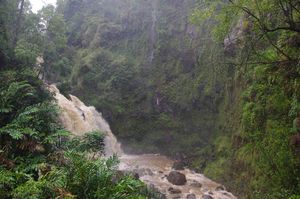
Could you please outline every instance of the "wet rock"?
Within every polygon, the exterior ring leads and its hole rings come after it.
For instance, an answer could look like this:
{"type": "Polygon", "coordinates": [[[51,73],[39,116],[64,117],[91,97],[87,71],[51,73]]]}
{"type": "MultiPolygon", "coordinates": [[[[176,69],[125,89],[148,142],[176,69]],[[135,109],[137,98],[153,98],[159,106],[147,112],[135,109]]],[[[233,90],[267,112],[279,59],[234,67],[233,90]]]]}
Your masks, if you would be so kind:
{"type": "Polygon", "coordinates": [[[194,194],[188,194],[187,197],[187,199],[196,199],[196,195],[194,194]]]}
{"type": "Polygon", "coordinates": [[[151,176],[155,175],[154,174],[151,169],[147,168],[143,168],[139,169],[134,169],[133,172],[138,174],[140,178],[141,177],[147,175],[151,176]]]}
{"type": "Polygon", "coordinates": [[[232,196],[232,195],[226,192],[223,192],[222,194],[229,197],[232,196]]]}
{"type": "Polygon", "coordinates": [[[173,199],[181,199],[181,196],[175,196],[173,197],[171,198],[173,199]]]}
{"type": "Polygon", "coordinates": [[[185,185],[187,181],[186,178],[187,177],[183,174],[177,171],[171,171],[167,177],[167,180],[171,183],[175,185],[185,185]]]}
{"type": "Polygon", "coordinates": [[[179,189],[176,189],[172,187],[171,187],[167,190],[172,194],[179,194],[183,192],[179,189]]]}
{"type": "Polygon", "coordinates": [[[184,163],[182,162],[174,162],[172,168],[175,170],[184,170],[184,163]]]}
{"type": "Polygon", "coordinates": [[[212,196],[208,195],[204,195],[203,194],[202,199],[214,199],[212,196]]]}
{"type": "Polygon", "coordinates": [[[202,186],[203,185],[199,182],[195,181],[191,183],[190,186],[195,187],[201,188],[202,186]]]}
{"type": "Polygon", "coordinates": [[[221,185],[215,188],[217,189],[214,190],[219,191],[224,191],[225,189],[225,187],[221,185]]]}
{"type": "Polygon", "coordinates": [[[155,175],[154,174],[151,169],[146,169],[146,171],[147,175],[151,176],[155,175]]]}
{"type": "Polygon", "coordinates": [[[126,174],[124,175],[128,175],[134,178],[134,179],[139,180],[139,176],[140,178],[139,174],[133,171],[128,171],[124,173],[126,174]]]}
{"type": "Polygon", "coordinates": [[[149,192],[151,196],[150,198],[154,198],[165,199],[167,198],[165,194],[163,193],[156,187],[155,186],[154,184],[150,184],[148,187],[149,192]]]}

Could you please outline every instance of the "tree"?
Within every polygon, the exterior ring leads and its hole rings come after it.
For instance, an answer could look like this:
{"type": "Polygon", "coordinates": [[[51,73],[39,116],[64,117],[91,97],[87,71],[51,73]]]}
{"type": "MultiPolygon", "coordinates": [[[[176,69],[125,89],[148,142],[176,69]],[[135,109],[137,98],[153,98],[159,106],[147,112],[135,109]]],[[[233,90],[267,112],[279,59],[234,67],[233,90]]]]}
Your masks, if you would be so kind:
{"type": "Polygon", "coordinates": [[[290,55],[283,47],[273,41],[277,41],[275,33],[284,31],[291,35],[294,33],[299,36],[300,30],[300,3],[296,0],[266,0],[258,1],[260,0],[246,1],[242,0],[216,1],[211,1],[199,0],[199,7],[201,10],[196,9],[191,19],[196,23],[198,23],[209,18],[218,21],[219,31],[215,31],[219,34],[223,33],[228,34],[233,21],[229,19],[235,15],[245,16],[244,17],[246,21],[248,17],[249,22],[253,25],[252,29],[257,30],[260,40],[265,38],[272,47],[282,56],[287,60],[296,62],[299,58],[290,55]],[[219,27],[223,27],[226,26],[226,31],[219,27]]]}
{"type": "Polygon", "coordinates": [[[38,16],[40,17],[42,26],[41,29],[43,36],[43,49],[42,53],[44,58],[46,61],[44,70],[49,76],[54,78],[60,75],[66,71],[68,66],[68,62],[67,58],[61,56],[62,53],[66,45],[67,40],[66,35],[66,26],[63,15],[57,13],[53,5],[49,5],[44,7],[39,11],[38,16]]]}

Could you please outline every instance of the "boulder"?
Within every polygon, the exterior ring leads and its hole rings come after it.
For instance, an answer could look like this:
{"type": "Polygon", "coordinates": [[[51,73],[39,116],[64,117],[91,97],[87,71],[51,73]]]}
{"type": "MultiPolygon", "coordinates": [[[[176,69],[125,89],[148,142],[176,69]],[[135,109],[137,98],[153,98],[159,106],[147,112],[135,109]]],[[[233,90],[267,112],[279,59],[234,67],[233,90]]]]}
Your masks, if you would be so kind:
{"type": "Polygon", "coordinates": [[[196,199],[196,195],[194,194],[188,194],[187,197],[187,199],[196,199]]]}
{"type": "Polygon", "coordinates": [[[185,185],[187,181],[186,178],[187,177],[183,174],[177,171],[171,171],[167,177],[167,180],[171,183],[175,185],[185,185]]]}

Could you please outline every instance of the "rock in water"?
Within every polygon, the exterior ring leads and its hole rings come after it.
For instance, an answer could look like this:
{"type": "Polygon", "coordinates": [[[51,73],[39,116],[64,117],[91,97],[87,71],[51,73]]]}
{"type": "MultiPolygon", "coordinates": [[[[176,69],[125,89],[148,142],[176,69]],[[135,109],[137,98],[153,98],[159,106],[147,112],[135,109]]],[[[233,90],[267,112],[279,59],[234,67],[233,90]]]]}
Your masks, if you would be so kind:
{"type": "Polygon", "coordinates": [[[173,188],[174,187],[171,187],[167,190],[172,194],[178,194],[182,193],[181,190],[173,188]]]}
{"type": "Polygon", "coordinates": [[[181,196],[175,196],[173,197],[171,198],[173,199],[181,199],[181,196]]]}
{"type": "Polygon", "coordinates": [[[189,185],[193,187],[197,187],[201,188],[202,186],[202,184],[196,181],[193,182],[189,185]]]}
{"type": "Polygon", "coordinates": [[[214,199],[212,196],[208,195],[203,195],[202,199],[214,199]]]}
{"type": "Polygon", "coordinates": [[[194,194],[188,194],[187,197],[187,199],[196,199],[196,195],[194,194]]]}
{"type": "Polygon", "coordinates": [[[215,188],[217,189],[214,190],[218,191],[222,191],[226,190],[224,186],[221,185],[215,188]]]}
{"type": "Polygon", "coordinates": [[[177,171],[171,171],[167,177],[167,180],[171,183],[175,185],[185,185],[187,181],[186,178],[187,177],[183,174],[177,171]]]}

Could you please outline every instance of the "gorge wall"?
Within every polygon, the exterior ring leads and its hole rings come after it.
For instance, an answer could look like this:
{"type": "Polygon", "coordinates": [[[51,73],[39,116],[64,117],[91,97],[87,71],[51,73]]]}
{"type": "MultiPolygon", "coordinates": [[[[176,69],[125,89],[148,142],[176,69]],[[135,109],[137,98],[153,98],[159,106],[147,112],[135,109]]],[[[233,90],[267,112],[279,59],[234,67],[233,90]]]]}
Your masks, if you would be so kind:
{"type": "MultiPolygon", "coordinates": [[[[160,153],[171,156],[219,181],[242,197],[255,198],[284,198],[285,193],[293,193],[297,190],[296,175],[298,162],[289,143],[289,137],[293,135],[292,124],[299,111],[299,72],[295,67],[297,62],[287,60],[275,50],[269,42],[270,38],[297,58],[299,48],[289,44],[289,37],[294,38],[293,34],[280,32],[262,40],[249,16],[225,11],[225,17],[217,8],[214,15],[224,17],[230,25],[219,24],[213,18],[200,24],[193,22],[191,15],[201,1],[189,0],[144,0],[65,0],[58,3],[57,12],[63,16],[68,27],[67,32],[68,44],[56,60],[46,58],[47,80],[57,82],[62,93],[70,93],[80,97],[86,103],[95,106],[109,122],[113,131],[124,147],[125,152],[137,154],[150,153],[160,153]],[[216,39],[215,24],[218,24],[219,34],[216,39]],[[283,193],[283,196],[271,195],[274,193],[283,193]]],[[[199,10],[203,12],[210,10],[205,7],[199,10]]]]}
{"type": "MultiPolygon", "coordinates": [[[[58,6],[58,10],[62,9],[69,27],[69,46],[65,53],[66,67],[71,66],[71,75],[65,78],[60,74],[60,88],[81,97],[101,111],[111,124],[113,130],[123,144],[126,151],[135,153],[152,152],[163,152],[167,154],[185,154],[197,154],[199,149],[207,145],[213,134],[218,128],[215,122],[218,112],[218,107],[224,91],[224,79],[226,75],[218,69],[218,62],[222,60],[222,47],[214,44],[209,30],[200,29],[189,22],[189,15],[192,11],[195,1],[189,1],[65,1],[65,5],[58,6]]],[[[56,79],[57,75],[49,73],[50,79],[56,79]]]]}
{"type": "Polygon", "coordinates": [[[191,199],[192,198],[199,198],[212,197],[215,199],[237,199],[234,195],[225,190],[225,187],[209,179],[202,174],[197,173],[191,170],[184,168],[176,168],[181,172],[174,170],[174,161],[164,156],[156,154],[130,155],[126,154],[122,151],[121,147],[113,133],[111,131],[108,123],[106,122],[101,113],[97,112],[94,107],[87,106],[75,96],[71,95],[69,100],[64,95],[63,96],[54,84],[47,87],[54,95],[56,102],[60,109],[60,120],[65,129],[71,132],[73,136],[84,137],[85,133],[96,131],[105,135],[104,140],[104,153],[107,158],[114,155],[118,156],[120,160],[119,172],[132,173],[139,177],[139,179],[146,183],[149,189],[160,196],[156,197],[170,199],[175,197],[191,199]],[[177,175],[184,176],[184,179],[179,179],[175,177],[177,175]],[[166,176],[175,175],[172,179],[166,176]]]}

